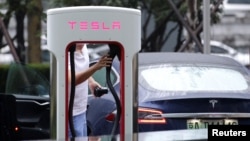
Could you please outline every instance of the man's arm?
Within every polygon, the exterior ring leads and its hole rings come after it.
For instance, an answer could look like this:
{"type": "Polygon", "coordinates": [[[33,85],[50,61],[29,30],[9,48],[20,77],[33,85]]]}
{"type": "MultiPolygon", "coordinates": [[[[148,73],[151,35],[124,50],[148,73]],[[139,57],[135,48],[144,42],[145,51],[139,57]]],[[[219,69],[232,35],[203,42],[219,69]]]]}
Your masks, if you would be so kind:
{"type": "MultiPolygon", "coordinates": [[[[103,56],[98,62],[90,67],[86,70],[76,73],[76,79],[75,77],[76,82],[76,86],[77,85],[87,80],[88,78],[91,82],[92,80],[92,83],[96,81],[91,77],[95,72],[103,67],[109,67],[112,62],[112,58],[106,57],[108,56],[103,56]]],[[[69,73],[68,76],[68,81],[71,82],[71,73],[69,73]]]]}
{"type": "Polygon", "coordinates": [[[96,82],[92,76],[91,77],[90,76],[88,80],[89,84],[89,87],[92,94],[94,94],[94,89],[97,87],[101,87],[101,86],[97,81],[96,82]]]}

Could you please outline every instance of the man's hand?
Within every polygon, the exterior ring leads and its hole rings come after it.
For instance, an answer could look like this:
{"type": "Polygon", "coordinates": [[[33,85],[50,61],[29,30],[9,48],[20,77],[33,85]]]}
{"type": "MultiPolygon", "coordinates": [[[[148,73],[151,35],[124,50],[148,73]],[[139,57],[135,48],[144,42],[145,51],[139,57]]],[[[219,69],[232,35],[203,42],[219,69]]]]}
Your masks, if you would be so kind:
{"type": "Polygon", "coordinates": [[[112,63],[112,58],[107,55],[105,55],[101,57],[99,61],[95,64],[94,63],[94,67],[98,70],[102,68],[103,67],[110,67],[112,63]]]}
{"type": "Polygon", "coordinates": [[[91,77],[89,79],[89,87],[92,95],[93,93],[94,95],[94,90],[96,87],[100,87],[102,86],[91,77]]]}

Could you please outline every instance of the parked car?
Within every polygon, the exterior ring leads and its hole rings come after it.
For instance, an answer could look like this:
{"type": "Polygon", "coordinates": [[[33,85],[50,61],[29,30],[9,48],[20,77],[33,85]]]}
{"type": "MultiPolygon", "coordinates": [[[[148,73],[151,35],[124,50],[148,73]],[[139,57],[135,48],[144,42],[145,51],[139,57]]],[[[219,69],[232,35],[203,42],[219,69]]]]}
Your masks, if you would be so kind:
{"type": "Polygon", "coordinates": [[[234,18],[234,21],[241,20],[239,21],[248,20],[250,19],[249,12],[250,14],[250,0],[223,0],[223,15],[224,17],[222,18],[234,18]]]}
{"type": "Polygon", "coordinates": [[[19,140],[27,140],[50,139],[50,93],[50,86],[49,82],[46,77],[42,75],[38,72],[34,70],[29,66],[24,64],[16,63],[11,63],[8,72],[7,80],[6,81],[6,85],[4,93],[0,93],[0,109],[0,115],[4,115],[4,117],[0,116],[0,130],[1,128],[0,136],[0,140],[12,141],[19,140]]]}
{"type": "MultiPolygon", "coordinates": [[[[160,52],[158,53],[139,53],[138,84],[138,126],[139,132],[162,131],[187,129],[185,130],[194,129],[206,128],[211,124],[227,124],[237,125],[250,124],[250,111],[249,107],[250,101],[250,73],[243,65],[231,58],[205,54],[193,53],[166,53],[160,52]]],[[[116,117],[116,107],[114,99],[110,93],[98,98],[94,98],[90,95],[87,113],[87,122],[90,135],[109,135],[114,125],[114,117],[116,117]]],[[[112,73],[113,85],[119,96],[119,61],[115,60],[113,65],[114,69],[112,73]]],[[[105,69],[97,74],[98,78],[97,81],[105,79],[105,69]]],[[[102,84],[105,85],[105,80],[102,84]]],[[[115,133],[120,133],[119,130],[115,133]]]]}
{"type": "MultiPolygon", "coordinates": [[[[209,52],[213,55],[223,56],[232,58],[244,65],[245,65],[245,66],[250,64],[250,52],[243,53],[228,45],[219,41],[213,40],[211,40],[210,43],[211,51],[209,52]]],[[[199,52],[197,46],[196,48],[196,52],[199,52]]]]}

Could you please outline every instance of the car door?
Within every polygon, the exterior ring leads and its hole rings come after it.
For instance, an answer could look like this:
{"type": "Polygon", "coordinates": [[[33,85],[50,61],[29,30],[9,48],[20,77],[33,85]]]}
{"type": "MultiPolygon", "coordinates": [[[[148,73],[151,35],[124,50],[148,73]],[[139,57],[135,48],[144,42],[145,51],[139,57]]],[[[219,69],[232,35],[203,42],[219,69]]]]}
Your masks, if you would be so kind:
{"type": "Polygon", "coordinates": [[[10,95],[14,96],[15,100],[15,115],[13,115],[16,120],[19,127],[19,132],[18,139],[24,140],[37,139],[50,139],[50,101],[49,90],[50,88],[49,81],[43,76],[41,74],[30,67],[19,63],[12,63],[9,69],[7,78],[5,91],[5,95],[10,95]]]}

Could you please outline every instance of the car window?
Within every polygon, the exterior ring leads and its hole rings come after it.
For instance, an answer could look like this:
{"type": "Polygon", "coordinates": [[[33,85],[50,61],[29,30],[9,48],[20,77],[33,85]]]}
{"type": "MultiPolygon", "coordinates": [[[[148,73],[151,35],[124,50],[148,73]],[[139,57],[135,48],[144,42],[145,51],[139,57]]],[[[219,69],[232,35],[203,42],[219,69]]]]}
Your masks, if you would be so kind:
{"type": "Polygon", "coordinates": [[[14,94],[29,95],[34,96],[49,97],[49,93],[50,89],[49,81],[43,75],[36,71],[32,68],[26,65],[25,65],[18,63],[12,63],[9,68],[8,73],[6,84],[5,93],[8,94],[14,94]]]}
{"type": "Polygon", "coordinates": [[[249,89],[249,85],[247,81],[241,73],[235,70],[223,68],[210,67],[184,66],[178,66],[158,65],[147,67],[140,69],[139,75],[139,83],[144,87],[148,89],[162,91],[243,91],[249,89]]]}
{"type": "Polygon", "coordinates": [[[211,53],[218,53],[223,54],[227,54],[230,53],[226,50],[222,48],[215,46],[211,46],[211,53]]]}

